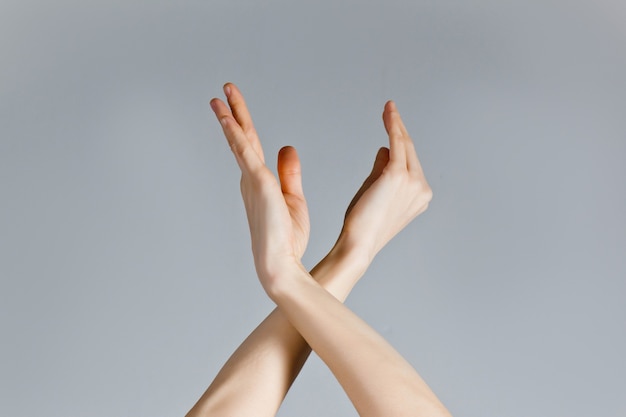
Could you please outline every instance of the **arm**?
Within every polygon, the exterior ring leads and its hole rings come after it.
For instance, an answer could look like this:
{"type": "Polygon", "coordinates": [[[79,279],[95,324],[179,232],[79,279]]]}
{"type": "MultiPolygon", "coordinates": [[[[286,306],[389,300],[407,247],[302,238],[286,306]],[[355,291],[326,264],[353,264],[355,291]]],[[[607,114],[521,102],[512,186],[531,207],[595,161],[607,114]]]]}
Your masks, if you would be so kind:
{"type": "MultiPolygon", "coordinates": [[[[282,308],[274,313],[253,334],[231,358],[231,370],[221,371],[228,375],[218,385],[231,387],[212,391],[232,394],[220,396],[227,402],[236,403],[248,398],[248,392],[241,393],[240,389],[245,383],[234,381],[237,374],[247,380],[251,371],[245,366],[237,366],[245,363],[254,366],[265,361],[265,349],[258,350],[258,345],[270,346],[283,353],[272,356],[288,366],[278,371],[279,376],[289,375],[287,385],[277,386],[280,400],[308,354],[307,347],[303,357],[290,347],[290,337],[283,337],[284,313],[321,353],[359,410],[366,413],[371,406],[364,402],[363,387],[368,387],[367,382],[359,383],[360,373],[353,365],[337,366],[341,359],[336,359],[336,353],[315,330],[314,305],[328,307],[342,318],[345,314],[328,303],[328,297],[345,309],[336,299],[316,284],[311,287],[310,276],[301,269],[298,252],[301,248],[294,239],[298,232],[297,224],[291,217],[293,208],[286,196],[279,163],[282,191],[264,164],[260,145],[250,138],[249,132],[235,108],[231,114],[220,101],[211,103],[224,128],[225,133],[242,172],[242,193],[248,214],[257,272],[265,289],[282,308]],[[286,282],[294,284],[292,296],[284,292],[286,282]],[[302,275],[299,280],[296,274],[284,272],[293,270],[294,265],[300,265],[297,269],[302,275]],[[312,298],[313,304],[301,304],[314,291],[312,298]],[[265,326],[268,321],[283,323],[279,326],[265,326]],[[293,280],[279,279],[291,275],[293,280]]],[[[339,241],[330,255],[360,253],[369,262],[375,253],[396,233],[424,208],[424,204],[415,204],[416,199],[424,202],[424,196],[429,194],[429,188],[417,187],[427,192],[419,198],[407,191],[415,191],[415,187],[406,189],[407,185],[416,185],[415,181],[404,181],[402,170],[390,169],[390,162],[398,152],[388,124],[391,104],[387,105],[384,117],[385,125],[390,135],[390,151],[383,147],[377,156],[373,171],[349,207],[339,241]],[[395,194],[395,204],[386,204],[385,199],[395,194]]],[[[373,360],[381,355],[386,358],[393,349],[379,335],[377,344],[368,342],[375,332],[357,318],[341,319],[339,328],[325,321],[333,316],[326,315],[317,324],[319,330],[329,324],[331,329],[347,330],[343,325],[354,326],[358,331],[343,342],[370,344],[373,360]]],[[[378,375],[376,370],[366,371],[368,361],[356,364],[368,375],[379,378],[392,386],[398,386],[397,371],[404,374],[407,369],[413,372],[413,386],[416,391],[409,389],[403,390],[422,395],[425,384],[414,384],[420,377],[397,354],[390,369],[378,375]]],[[[333,262],[326,260],[316,267],[321,284],[332,292],[343,289],[346,294],[351,287],[350,280],[334,279],[342,274],[333,271],[333,262]]],[[[386,413],[392,410],[385,399],[371,403],[386,413]]],[[[261,382],[272,381],[271,372],[265,377],[258,377],[261,382]]],[[[206,407],[201,409],[197,406],[193,408],[199,412],[215,410],[206,407]]],[[[407,166],[415,166],[416,159],[406,162],[407,166]]],[[[230,408],[221,410],[238,416],[230,408]]],[[[427,403],[432,400],[430,395],[423,395],[419,398],[428,398],[427,403]]],[[[258,405],[254,409],[254,415],[260,415],[258,405]]]]}
{"type": "MultiPolygon", "coordinates": [[[[328,366],[344,389],[361,416],[450,416],[448,412],[414,369],[375,331],[313,281],[303,268],[291,258],[283,259],[261,246],[257,249],[263,256],[260,265],[270,264],[268,268],[259,268],[259,278],[267,293],[311,347],[328,366]]],[[[409,222],[413,217],[426,209],[432,197],[432,193],[425,179],[412,142],[393,103],[388,102],[383,117],[390,139],[389,159],[379,178],[362,194],[351,210],[359,216],[345,219],[344,232],[357,240],[368,237],[370,253],[375,254],[394,234],[375,213],[383,211],[409,222]],[[406,183],[413,191],[408,199],[401,191],[406,189],[406,183]]],[[[251,222],[263,222],[265,217],[248,213],[251,222]]],[[[255,200],[255,204],[261,203],[262,197],[255,200]]],[[[273,235],[269,234],[265,238],[273,239],[273,235]]]]}
{"type": "MultiPolygon", "coordinates": [[[[188,413],[186,417],[213,416],[226,416],[230,417],[243,416],[274,416],[292,384],[311,352],[311,348],[278,309],[274,309],[260,325],[254,330],[231,356],[203,395],[188,413]]],[[[350,290],[365,270],[335,247],[311,272],[337,299],[344,301],[350,290]]]]}
{"type": "MultiPolygon", "coordinates": [[[[274,416],[293,382],[312,350],[279,310],[275,309],[249,336],[231,356],[206,391],[188,413],[186,417],[215,416],[274,416]]],[[[350,249],[342,235],[329,253],[311,272],[312,276],[337,299],[343,301],[366,269],[369,261],[353,244],[350,249]]],[[[278,154],[278,169],[283,197],[288,206],[294,229],[294,245],[301,257],[308,239],[308,217],[301,183],[300,166],[297,154],[293,148],[285,147],[278,154]]],[[[262,159],[263,153],[243,97],[235,85],[227,84],[225,88],[230,109],[222,102],[212,101],[212,106],[219,118],[229,115],[234,118],[244,131],[249,144],[262,159]]],[[[380,164],[376,165],[369,179],[376,175],[380,164]]]]}
{"type": "MultiPolygon", "coordinates": [[[[187,415],[187,417],[211,416],[216,417],[225,416],[229,417],[274,416],[293,382],[307,359],[311,350],[307,343],[293,327],[281,311],[275,309],[244,341],[228,360],[209,387],[187,415]]],[[[358,262],[352,262],[349,256],[337,246],[310,272],[338,299],[344,301],[350,290],[365,270],[358,262]]]]}
{"type": "Polygon", "coordinates": [[[409,363],[378,333],[311,279],[309,274],[296,266],[290,270],[286,269],[281,272],[276,284],[272,286],[268,293],[288,319],[330,369],[344,389],[361,417],[380,417],[384,416],[405,417],[413,416],[434,417],[450,416],[446,409],[409,363]]]}

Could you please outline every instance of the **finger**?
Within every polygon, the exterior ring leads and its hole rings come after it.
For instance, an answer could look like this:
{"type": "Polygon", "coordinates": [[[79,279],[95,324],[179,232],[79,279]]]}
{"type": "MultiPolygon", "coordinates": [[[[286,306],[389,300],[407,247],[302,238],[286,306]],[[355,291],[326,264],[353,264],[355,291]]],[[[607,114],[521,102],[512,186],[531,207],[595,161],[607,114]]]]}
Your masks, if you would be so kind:
{"type": "Polygon", "coordinates": [[[417,155],[413,141],[409,138],[405,145],[406,146],[407,162],[407,167],[409,172],[421,175],[423,175],[422,168],[417,155]]]}
{"type": "Polygon", "coordinates": [[[250,143],[247,138],[241,127],[232,115],[225,103],[218,99],[213,99],[210,104],[218,119],[222,127],[224,134],[235,157],[242,171],[253,171],[264,166],[264,163],[250,143]]]}
{"type": "Polygon", "coordinates": [[[283,194],[290,194],[304,197],[302,185],[301,166],[299,158],[296,149],[290,146],[285,146],[279,150],[277,165],[277,170],[283,194]]]}
{"type": "Polygon", "coordinates": [[[406,165],[406,151],[404,143],[404,136],[407,134],[394,102],[389,100],[385,105],[383,115],[383,120],[386,131],[389,136],[390,150],[390,161],[393,163],[404,166],[406,165]]]}
{"type": "Polygon", "coordinates": [[[224,92],[227,98],[228,103],[231,109],[233,116],[237,121],[248,138],[254,148],[260,156],[262,160],[264,159],[261,145],[251,117],[247,107],[246,103],[242,94],[236,85],[232,83],[226,83],[224,86],[224,92]]]}
{"type": "Polygon", "coordinates": [[[231,111],[227,105],[221,100],[217,98],[213,98],[210,102],[210,106],[219,121],[224,117],[229,116],[233,117],[231,111]]]}

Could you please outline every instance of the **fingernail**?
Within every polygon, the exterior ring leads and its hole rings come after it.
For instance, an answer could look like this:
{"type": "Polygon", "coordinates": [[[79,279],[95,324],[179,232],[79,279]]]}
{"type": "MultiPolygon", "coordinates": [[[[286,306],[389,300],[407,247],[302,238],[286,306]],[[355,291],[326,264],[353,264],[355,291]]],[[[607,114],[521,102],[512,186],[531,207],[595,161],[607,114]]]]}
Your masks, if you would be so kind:
{"type": "Polygon", "coordinates": [[[216,104],[215,100],[211,100],[210,102],[210,106],[213,111],[215,112],[216,110],[216,104]]]}
{"type": "Polygon", "coordinates": [[[224,87],[224,91],[226,96],[229,98],[231,93],[231,88],[227,83],[224,87]]]}

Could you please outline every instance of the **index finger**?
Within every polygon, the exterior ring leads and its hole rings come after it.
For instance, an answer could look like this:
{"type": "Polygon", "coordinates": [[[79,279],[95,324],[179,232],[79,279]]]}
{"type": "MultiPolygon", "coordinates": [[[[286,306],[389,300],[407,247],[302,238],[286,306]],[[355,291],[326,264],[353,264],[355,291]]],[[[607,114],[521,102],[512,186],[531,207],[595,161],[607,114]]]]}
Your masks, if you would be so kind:
{"type": "Polygon", "coordinates": [[[224,92],[227,98],[228,103],[232,112],[233,116],[240,126],[253,147],[262,160],[264,160],[262,147],[244,98],[242,93],[235,84],[229,82],[224,85],[224,92]]]}
{"type": "Polygon", "coordinates": [[[408,171],[421,172],[421,166],[418,159],[414,144],[403,122],[394,102],[390,101],[386,105],[383,117],[386,129],[390,137],[390,159],[404,162],[408,171]]]}
{"type": "Polygon", "coordinates": [[[242,172],[247,171],[253,171],[265,166],[264,162],[253,147],[243,130],[226,105],[220,100],[215,98],[209,103],[222,127],[225,136],[242,172]]]}

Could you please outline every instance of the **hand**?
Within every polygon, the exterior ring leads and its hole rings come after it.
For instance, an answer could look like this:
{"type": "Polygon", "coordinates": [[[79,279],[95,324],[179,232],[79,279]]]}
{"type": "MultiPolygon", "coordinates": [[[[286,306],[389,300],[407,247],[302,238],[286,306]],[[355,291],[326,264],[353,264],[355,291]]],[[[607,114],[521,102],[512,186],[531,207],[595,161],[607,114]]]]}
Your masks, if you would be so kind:
{"type": "Polygon", "coordinates": [[[425,178],[412,141],[393,102],[389,101],[385,106],[383,114],[384,125],[389,137],[389,148],[384,147],[378,150],[372,171],[354,197],[347,210],[338,243],[345,250],[361,254],[369,264],[378,251],[413,219],[426,210],[432,198],[432,191],[425,178]]]}
{"type": "Polygon", "coordinates": [[[255,266],[261,283],[268,293],[277,275],[288,268],[295,266],[301,267],[300,260],[306,248],[310,230],[308,212],[302,188],[300,163],[296,150],[292,147],[285,147],[280,150],[278,156],[278,172],[280,185],[265,164],[263,151],[242,94],[234,84],[228,82],[224,87],[229,106],[217,98],[211,99],[211,106],[221,124],[227,140],[241,170],[241,190],[250,229],[255,266]]]}

